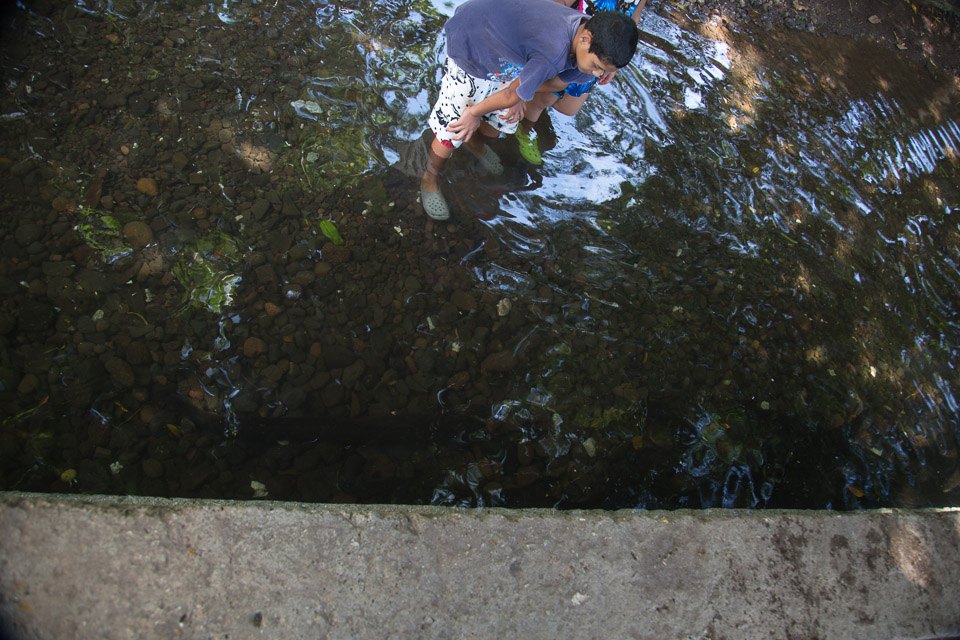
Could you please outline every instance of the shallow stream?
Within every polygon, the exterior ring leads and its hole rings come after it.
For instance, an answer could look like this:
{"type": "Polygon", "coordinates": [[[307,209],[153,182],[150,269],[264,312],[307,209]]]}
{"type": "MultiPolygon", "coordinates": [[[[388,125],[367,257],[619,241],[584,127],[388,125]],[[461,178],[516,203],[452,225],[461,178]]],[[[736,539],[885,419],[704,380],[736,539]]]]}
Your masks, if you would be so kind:
{"type": "Polygon", "coordinates": [[[811,508],[916,507],[960,504],[958,376],[960,333],[960,85],[866,43],[802,33],[738,34],[716,24],[697,24],[657,1],[644,13],[639,54],[573,118],[553,113],[537,126],[544,165],[528,166],[509,137],[493,143],[508,170],[499,178],[484,177],[468,153],[454,154],[445,191],[455,213],[449,224],[430,223],[416,201],[426,121],[442,71],[442,25],[455,6],[406,1],[311,3],[84,1],[40,3],[14,11],[0,43],[3,84],[0,94],[0,489],[482,506],[811,508]]]}

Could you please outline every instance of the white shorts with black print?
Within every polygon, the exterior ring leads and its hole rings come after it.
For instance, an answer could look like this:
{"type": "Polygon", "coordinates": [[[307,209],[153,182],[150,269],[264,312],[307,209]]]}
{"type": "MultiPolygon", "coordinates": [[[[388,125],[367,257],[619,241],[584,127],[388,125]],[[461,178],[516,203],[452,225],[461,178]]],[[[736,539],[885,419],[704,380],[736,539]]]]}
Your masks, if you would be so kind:
{"type": "MultiPolygon", "coordinates": [[[[455,133],[447,131],[447,126],[460,118],[463,111],[468,107],[478,103],[500,90],[509,86],[510,82],[500,82],[473,77],[460,68],[452,59],[447,57],[446,71],[441,82],[440,95],[429,117],[429,126],[443,145],[457,149],[463,142],[452,139],[455,133]]],[[[511,134],[517,130],[518,122],[509,123],[499,117],[507,111],[505,110],[485,114],[481,119],[502,133],[511,134]]]]}

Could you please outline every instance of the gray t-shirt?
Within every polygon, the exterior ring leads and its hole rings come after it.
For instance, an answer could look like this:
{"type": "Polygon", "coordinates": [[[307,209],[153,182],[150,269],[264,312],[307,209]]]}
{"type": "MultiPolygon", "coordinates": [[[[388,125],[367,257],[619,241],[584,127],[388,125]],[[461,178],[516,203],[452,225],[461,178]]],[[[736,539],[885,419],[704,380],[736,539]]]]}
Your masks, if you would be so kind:
{"type": "Polygon", "coordinates": [[[557,76],[566,82],[588,82],[592,76],[580,72],[570,52],[574,36],[584,16],[581,12],[564,6],[552,0],[468,0],[456,10],[455,15],[446,22],[447,53],[463,70],[474,77],[506,82],[519,78],[518,95],[523,101],[532,99],[537,88],[545,81],[557,76]]]}

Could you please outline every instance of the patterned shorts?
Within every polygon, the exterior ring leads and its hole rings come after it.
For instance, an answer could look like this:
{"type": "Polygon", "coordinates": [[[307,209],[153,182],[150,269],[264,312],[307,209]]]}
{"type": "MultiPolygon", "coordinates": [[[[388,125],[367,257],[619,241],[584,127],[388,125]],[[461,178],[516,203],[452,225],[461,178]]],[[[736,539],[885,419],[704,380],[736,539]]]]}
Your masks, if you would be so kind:
{"type": "MultiPolygon", "coordinates": [[[[445,130],[449,124],[459,119],[464,109],[480,102],[503,88],[509,86],[510,82],[500,82],[473,77],[460,68],[452,59],[448,57],[445,73],[442,80],[439,97],[430,115],[429,125],[439,140],[446,146],[458,148],[463,142],[452,140],[455,133],[445,130]]],[[[517,130],[518,122],[508,123],[497,116],[504,114],[506,110],[485,114],[481,119],[502,133],[511,134],[517,130]]]]}

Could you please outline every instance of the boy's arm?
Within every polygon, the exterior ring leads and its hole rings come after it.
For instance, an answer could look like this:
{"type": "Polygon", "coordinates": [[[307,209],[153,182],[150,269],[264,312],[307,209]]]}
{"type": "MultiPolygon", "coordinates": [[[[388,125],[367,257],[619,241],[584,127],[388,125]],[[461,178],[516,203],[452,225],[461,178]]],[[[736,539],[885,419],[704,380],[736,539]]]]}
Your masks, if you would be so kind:
{"type": "Polygon", "coordinates": [[[647,0],[640,0],[640,1],[633,12],[631,16],[635,23],[639,25],[641,18],[641,14],[646,4],[647,0]]]}
{"type": "Polygon", "coordinates": [[[569,83],[559,79],[557,75],[555,77],[542,83],[535,93],[546,93],[562,91],[569,85],[569,83]]]}
{"type": "MultiPolygon", "coordinates": [[[[524,104],[517,94],[516,90],[519,85],[519,79],[515,79],[511,84],[476,104],[465,109],[460,118],[447,126],[447,131],[458,133],[452,138],[465,141],[469,140],[480,125],[482,116],[492,112],[524,104]]],[[[523,117],[521,113],[516,117],[523,117]]]]}

